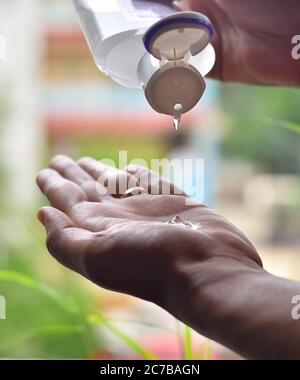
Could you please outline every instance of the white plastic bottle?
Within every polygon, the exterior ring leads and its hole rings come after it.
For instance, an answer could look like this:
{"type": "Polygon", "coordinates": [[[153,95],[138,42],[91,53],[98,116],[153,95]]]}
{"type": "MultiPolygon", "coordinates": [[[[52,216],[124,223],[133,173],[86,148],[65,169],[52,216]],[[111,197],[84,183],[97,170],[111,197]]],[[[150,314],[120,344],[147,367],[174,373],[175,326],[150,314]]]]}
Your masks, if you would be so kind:
{"type": "Polygon", "coordinates": [[[97,65],[101,70],[119,84],[131,88],[142,88],[149,103],[157,112],[174,116],[175,121],[179,121],[181,114],[190,110],[198,103],[205,90],[204,76],[213,68],[215,61],[215,52],[210,43],[214,33],[213,26],[207,17],[199,13],[193,12],[177,12],[171,0],[74,0],[83,30],[97,65]]]}

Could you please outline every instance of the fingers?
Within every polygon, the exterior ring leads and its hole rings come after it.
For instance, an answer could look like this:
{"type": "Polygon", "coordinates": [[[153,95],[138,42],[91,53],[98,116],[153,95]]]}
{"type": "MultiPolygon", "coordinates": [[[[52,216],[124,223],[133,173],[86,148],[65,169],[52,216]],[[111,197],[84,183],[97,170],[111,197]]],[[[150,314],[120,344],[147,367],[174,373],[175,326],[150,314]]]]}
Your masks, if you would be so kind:
{"type": "Polygon", "coordinates": [[[53,206],[67,213],[74,204],[87,200],[91,202],[99,202],[113,200],[112,196],[118,198],[127,191],[127,189],[140,186],[145,188],[151,195],[186,195],[183,191],[159,175],[141,166],[131,165],[121,170],[104,164],[89,157],[82,158],[77,162],[66,156],[60,155],[53,158],[50,164],[50,169],[47,169],[40,173],[37,180],[38,184],[43,192],[48,198],[53,206]]]}
{"type": "Polygon", "coordinates": [[[38,218],[45,228],[47,233],[47,247],[52,256],[65,266],[81,274],[85,275],[84,261],[84,257],[89,251],[89,249],[92,244],[94,237],[92,232],[79,228],[75,228],[73,223],[67,215],[58,210],[49,207],[45,207],[39,211],[38,218]]]}
{"type": "Polygon", "coordinates": [[[73,160],[67,156],[61,155],[56,155],[51,161],[49,167],[55,170],[59,173],[65,178],[70,180],[79,185],[86,194],[88,201],[93,202],[100,202],[104,200],[100,195],[106,192],[104,187],[102,186],[100,192],[98,188],[102,185],[96,183],[95,179],[79,166],[78,163],[73,160]]]}
{"type": "Polygon", "coordinates": [[[73,182],[62,177],[59,173],[52,169],[46,169],[41,171],[37,178],[37,183],[42,192],[46,195],[52,206],[66,213],[69,213],[73,206],[84,201],[87,201],[87,197],[83,190],[79,186],[73,182]]]}
{"type": "Polygon", "coordinates": [[[137,186],[136,184],[132,185],[133,179],[130,173],[124,171],[104,164],[96,160],[89,157],[85,157],[78,161],[79,166],[89,174],[93,178],[97,181],[99,187],[97,191],[101,191],[101,186],[106,188],[107,193],[113,196],[119,197],[121,195],[125,193],[128,187],[132,187],[137,186]]]}
{"type": "Polygon", "coordinates": [[[167,180],[162,177],[158,174],[142,166],[136,165],[130,165],[126,167],[125,166],[124,170],[133,176],[138,179],[139,186],[143,187],[147,190],[149,194],[156,195],[180,195],[187,196],[183,191],[167,180]]]}
{"type": "Polygon", "coordinates": [[[92,177],[101,185],[105,186],[110,194],[117,197],[125,193],[127,189],[141,186],[145,188],[150,194],[155,195],[164,194],[168,195],[172,194],[181,195],[186,195],[178,188],[168,181],[163,179],[161,176],[151,171],[144,167],[136,165],[130,165],[122,170],[111,167],[104,164],[91,158],[88,157],[78,160],[78,164],[92,177]]]}
{"type": "Polygon", "coordinates": [[[70,180],[76,183],[80,186],[86,182],[90,181],[94,181],[94,179],[75,162],[75,161],[68,157],[63,155],[56,155],[51,161],[49,167],[55,170],[59,173],[65,178],[70,180]]]}

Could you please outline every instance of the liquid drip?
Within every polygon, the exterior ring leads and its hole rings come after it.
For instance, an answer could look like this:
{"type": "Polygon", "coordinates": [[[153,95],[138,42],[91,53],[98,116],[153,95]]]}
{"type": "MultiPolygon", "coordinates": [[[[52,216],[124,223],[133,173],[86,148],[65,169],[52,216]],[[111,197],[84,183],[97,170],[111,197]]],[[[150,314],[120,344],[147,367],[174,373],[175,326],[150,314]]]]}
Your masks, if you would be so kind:
{"type": "Polygon", "coordinates": [[[173,118],[173,124],[177,132],[179,130],[180,124],[180,120],[179,120],[175,118],[173,118]]]}
{"type": "Polygon", "coordinates": [[[182,104],[178,103],[174,105],[173,122],[173,123],[176,130],[177,131],[179,130],[182,113],[182,109],[183,110],[182,104]]]}
{"type": "Polygon", "coordinates": [[[187,228],[195,231],[201,228],[199,225],[196,225],[190,222],[184,220],[179,216],[178,215],[176,216],[167,222],[167,224],[169,224],[184,227],[182,228],[187,228]]]}

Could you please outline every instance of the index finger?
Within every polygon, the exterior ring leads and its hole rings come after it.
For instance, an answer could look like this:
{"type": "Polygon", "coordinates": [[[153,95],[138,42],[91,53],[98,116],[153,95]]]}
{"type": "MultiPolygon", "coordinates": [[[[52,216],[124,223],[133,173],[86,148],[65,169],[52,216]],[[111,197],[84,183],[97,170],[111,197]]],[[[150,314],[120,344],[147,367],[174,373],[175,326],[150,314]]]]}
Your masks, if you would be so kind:
{"type": "Polygon", "coordinates": [[[42,192],[46,195],[52,206],[66,213],[70,212],[73,206],[84,201],[87,201],[87,197],[83,190],[79,186],[73,182],[62,177],[59,173],[52,169],[46,169],[41,171],[37,177],[37,183],[42,192]]]}

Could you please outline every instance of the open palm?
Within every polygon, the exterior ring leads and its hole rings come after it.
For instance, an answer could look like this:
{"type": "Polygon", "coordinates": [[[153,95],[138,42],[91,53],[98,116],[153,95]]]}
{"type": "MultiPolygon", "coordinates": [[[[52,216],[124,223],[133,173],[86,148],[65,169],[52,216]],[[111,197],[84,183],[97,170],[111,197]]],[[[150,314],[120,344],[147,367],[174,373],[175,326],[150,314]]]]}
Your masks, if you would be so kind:
{"type": "MultiPolygon", "coordinates": [[[[76,162],[65,156],[57,156],[52,161],[49,168],[42,171],[37,178],[37,183],[53,207],[42,208],[38,216],[48,231],[47,245],[51,254],[64,265],[81,274],[102,287],[136,296],[153,302],[167,309],[171,308],[172,296],[169,288],[175,289],[180,281],[180,266],[185,267],[187,263],[204,262],[213,263],[211,258],[231,259],[241,262],[245,261],[251,265],[260,266],[261,262],[253,246],[243,234],[230,223],[207,207],[199,204],[191,206],[184,195],[158,195],[144,194],[122,199],[118,196],[100,195],[99,192],[99,178],[116,178],[118,183],[125,178],[128,182],[134,174],[138,177],[146,175],[156,179],[162,189],[166,183],[162,178],[142,167],[131,167],[121,170],[106,166],[90,158],[84,158],[76,162]]],[[[177,193],[178,189],[171,185],[171,193],[177,193]]],[[[179,297],[180,288],[175,297],[179,297]]],[[[100,184],[105,188],[105,183],[100,184]]]]}

